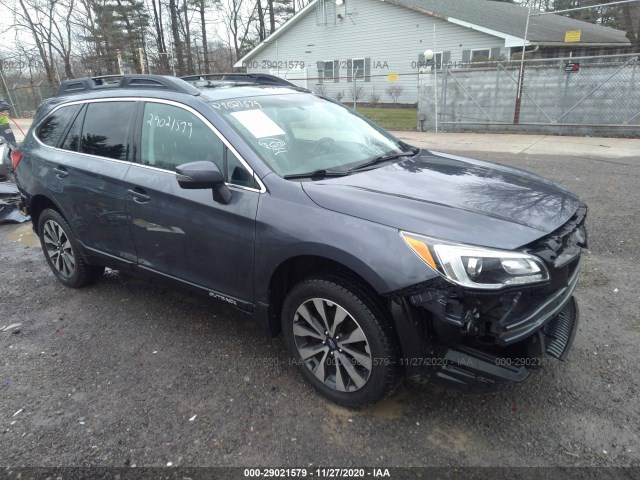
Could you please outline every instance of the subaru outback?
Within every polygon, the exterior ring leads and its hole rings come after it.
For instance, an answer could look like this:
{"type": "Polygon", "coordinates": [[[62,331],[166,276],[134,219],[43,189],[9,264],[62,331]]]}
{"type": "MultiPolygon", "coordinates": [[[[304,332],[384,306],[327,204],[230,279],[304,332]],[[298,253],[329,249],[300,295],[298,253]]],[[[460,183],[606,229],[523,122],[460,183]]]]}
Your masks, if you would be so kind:
{"type": "Polygon", "coordinates": [[[273,77],[237,74],[214,81],[145,75],[77,79],[64,82],[58,96],[43,102],[24,141],[11,156],[24,210],[30,214],[46,260],[57,279],[68,287],[79,288],[97,279],[106,267],[157,278],[198,291],[247,313],[271,335],[281,335],[302,376],[326,397],[351,408],[376,401],[392,390],[403,376],[468,392],[494,391],[503,385],[524,381],[549,357],[565,359],[578,326],[578,308],[573,295],[580,270],[581,250],[586,247],[586,207],[576,196],[548,180],[514,168],[413,147],[343,105],[273,77]]]}

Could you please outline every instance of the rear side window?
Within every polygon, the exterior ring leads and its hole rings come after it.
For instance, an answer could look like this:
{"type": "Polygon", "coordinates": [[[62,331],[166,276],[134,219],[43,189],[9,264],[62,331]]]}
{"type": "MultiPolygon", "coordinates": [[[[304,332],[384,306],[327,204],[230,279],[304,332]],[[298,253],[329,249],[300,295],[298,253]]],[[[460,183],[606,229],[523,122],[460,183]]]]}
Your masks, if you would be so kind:
{"type": "Polygon", "coordinates": [[[65,139],[61,146],[61,148],[65,150],[69,150],[74,152],[78,152],[80,142],[80,138],[82,131],[82,125],[84,117],[85,110],[83,109],[76,117],[68,131],[65,139]]]}
{"type": "Polygon", "coordinates": [[[127,160],[129,151],[128,138],[135,107],[135,102],[97,102],[88,104],[83,126],[80,149],[82,153],[100,156],[120,160],[127,160]]]}
{"type": "Polygon", "coordinates": [[[36,132],[38,139],[46,145],[53,147],[57,146],[66,127],[79,107],[77,105],[73,105],[60,108],[46,118],[44,122],[39,126],[36,132]]]}

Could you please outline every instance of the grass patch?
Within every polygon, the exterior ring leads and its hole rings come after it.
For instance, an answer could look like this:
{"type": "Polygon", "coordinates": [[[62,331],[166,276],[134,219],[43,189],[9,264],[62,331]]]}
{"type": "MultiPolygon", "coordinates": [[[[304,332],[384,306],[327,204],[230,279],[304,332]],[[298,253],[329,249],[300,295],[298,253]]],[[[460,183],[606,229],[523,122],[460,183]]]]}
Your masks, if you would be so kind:
{"type": "Polygon", "coordinates": [[[417,118],[417,109],[409,108],[391,108],[369,107],[362,107],[358,106],[357,110],[360,114],[365,116],[371,120],[377,123],[387,130],[416,130],[417,118]]]}

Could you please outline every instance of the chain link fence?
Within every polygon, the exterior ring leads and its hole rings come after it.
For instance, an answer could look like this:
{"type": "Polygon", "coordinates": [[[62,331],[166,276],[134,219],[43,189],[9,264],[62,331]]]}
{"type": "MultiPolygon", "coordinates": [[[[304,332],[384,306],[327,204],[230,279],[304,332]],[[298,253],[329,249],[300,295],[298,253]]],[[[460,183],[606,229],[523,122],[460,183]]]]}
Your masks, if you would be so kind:
{"type": "Polygon", "coordinates": [[[14,86],[9,88],[8,91],[1,91],[0,96],[4,96],[6,101],[12,105],[11,115],[16,118],[25,118],[32,117],[40,104],[43,101],[56,95],[58,90],[58,85],[48,85],[42,84],[33,86],[14,86]]]}
{"type": "Polygon", "coordinates": [[[365,114],[389,129],[401,130],[478,131],[517,131],[595,134],[621,134],[640,137],[640,62],[638,54],[533,59],[519,60],[450,62],[435,66],[423,66],[411,72],[382,74],[377,72],[357,78],[308,77],[295,73],[279,75],[293,83],[338,101],[365,114]],[[519,80],[523,91],[518,99],[519,80]]]}
{"type": "Polygon", "coordinates": [[[517,127],[521,130],[538,130],[553,126],[568,131],[588,133],[606,129],[623,131],[630,135],[640,135],[640,63],[637,54],[601,57],[576,57],[553,59],[530,59],[523,62],[490,62],[473,64],[470,68],[445,68],[438,71],[434,70],[420,74],[418,107],[419,117],[424,118],[423,129],[458,130],[462,129],[495,130],[517,127]],[[522,93],[518,102],[518,82],[521,77],[522,93]]]}

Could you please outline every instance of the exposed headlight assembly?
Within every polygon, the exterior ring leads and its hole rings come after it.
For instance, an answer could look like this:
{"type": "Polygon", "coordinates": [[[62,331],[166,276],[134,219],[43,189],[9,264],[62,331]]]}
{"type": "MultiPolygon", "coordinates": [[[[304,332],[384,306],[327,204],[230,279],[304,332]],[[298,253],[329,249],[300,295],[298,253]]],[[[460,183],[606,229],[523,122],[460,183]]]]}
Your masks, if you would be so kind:
{"type": "Polygon", "coordinates": [[[478,289],[495,290],[510,286],[537,283],[546,281],[550,278],[548,270],[542,260],[532,255],[522,252],[505,251],[449,242],[420,235],[406,232],[400,232],[401,236],[410,248],[427,264],[451,282],[465,287],[478,289]]]}

